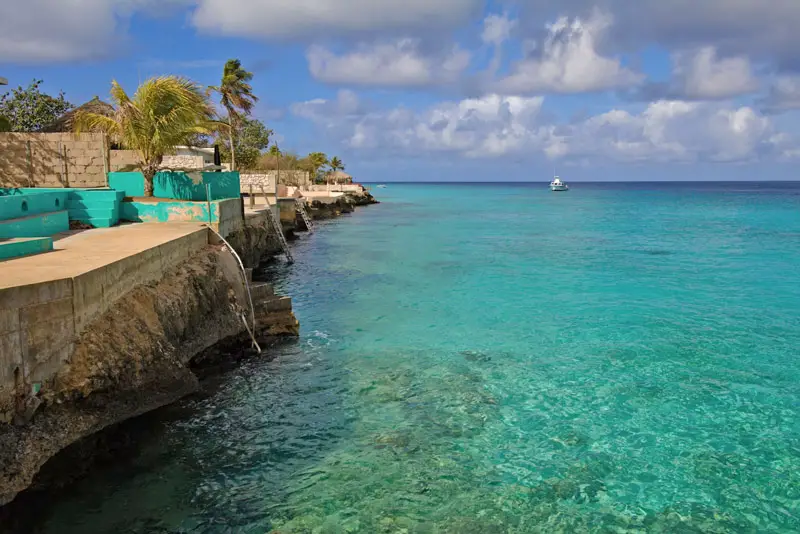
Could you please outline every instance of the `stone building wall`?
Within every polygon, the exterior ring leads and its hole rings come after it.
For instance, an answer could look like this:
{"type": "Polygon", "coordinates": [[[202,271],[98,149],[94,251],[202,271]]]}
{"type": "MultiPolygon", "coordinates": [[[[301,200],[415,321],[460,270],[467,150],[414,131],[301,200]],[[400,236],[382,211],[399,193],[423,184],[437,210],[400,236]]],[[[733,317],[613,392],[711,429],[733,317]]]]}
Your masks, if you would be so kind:
{"type": "Polygon", "coordinates": [[[251,184],[256,192],[260,192],[260,187],[263,187],[269,194],[273,194],[276,189],[277,185],[284,185],[295,186],[303,188],[311,184],[310,173],[306,171],[292,170],[280,170],[282,171],[270,170],[272,171],[250,172],[245,172],[241,174],[242,193],[247,193],[251,184]]]}
{"type": "Polygon", "coordinates": [[[241,193],[249,193],[252,187],[253,192],[259,194],[264,193],[275,196],[277,187],[276,178],[276,173],[262,173],[258,174],[252,173],[241,173],[240,177],[241,193]]]}
{"type": "Polygon", "coordinates": [[[203,169],[205,166],[205,162],[203,156],[181,155],[170,155],[164,157],[162,163],[161,167],[169,169],[203,169]]]}
{"type": "Polygon", "coordinates": [[[139,163],[139,159],[136,151],[128,150],[110,150],[110,172],[123,172],[133,170],[132,167],[139,163]]]}
{"type": "Polygon", "coordinates": [[[77,134],[67,133],[0,133],[0,186],[9,187],[104,187],[106,183],[106,167],[103,135],[94,133],[77,134]]]}

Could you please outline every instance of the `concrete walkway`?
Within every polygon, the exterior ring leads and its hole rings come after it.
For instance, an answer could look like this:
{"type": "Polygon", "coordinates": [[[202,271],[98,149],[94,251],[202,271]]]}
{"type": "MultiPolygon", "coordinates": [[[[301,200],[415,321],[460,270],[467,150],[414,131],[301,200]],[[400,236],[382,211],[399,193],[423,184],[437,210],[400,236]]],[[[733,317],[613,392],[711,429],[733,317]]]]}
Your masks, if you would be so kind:
{"type": "Polygon", "coordinates": [[[126,224],[111,228],[69,232],[54,236],[54,251],[0,262],[0,289],[52,281],[75,277],[173,241],[192,236],[192,242],[207,241],[207,228],[201,223],[169,223],[165,224],[126,224]]]}

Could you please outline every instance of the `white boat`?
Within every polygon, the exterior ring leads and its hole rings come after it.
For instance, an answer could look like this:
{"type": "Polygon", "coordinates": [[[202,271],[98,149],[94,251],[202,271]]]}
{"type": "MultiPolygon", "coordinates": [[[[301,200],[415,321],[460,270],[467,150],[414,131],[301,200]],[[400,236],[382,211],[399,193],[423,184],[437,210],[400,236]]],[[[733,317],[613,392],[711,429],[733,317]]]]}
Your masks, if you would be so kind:
{"type": "Polygon", "coordinates": [[[550,184],[551,191],[567,191],[569,188],[569,186],[560,180],[560,178],[556,176],[550,184]]]}
{"type": "Polygon", "coordinates": [[[378,188],[386,188],[387,186],[383,184],[381,184],[376,187],[378,188]]]}

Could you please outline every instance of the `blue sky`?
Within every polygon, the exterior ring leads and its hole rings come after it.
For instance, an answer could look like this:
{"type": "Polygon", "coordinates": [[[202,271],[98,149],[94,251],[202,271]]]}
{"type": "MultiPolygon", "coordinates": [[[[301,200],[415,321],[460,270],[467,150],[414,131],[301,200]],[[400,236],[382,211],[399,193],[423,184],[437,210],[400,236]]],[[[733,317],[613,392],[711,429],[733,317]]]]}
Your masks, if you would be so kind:
{"type": "Polygon", "coordinates": [[[559,0],[403,0],[25,0],[9,0],[0,4],[0,74],[15,86],[40,77],[49,92],[63,91],[77,105],[97,95],[105,98],[112,78],[132,91],[140,79],[159,74],[181,74],[205,85],[217,83],[224,60],[236,56],[255,74],[254,87],[261,100],[254,114],[275,130],[282,148],[302,153],[318,150],[343,158],[352,174],[362,181],[425,180],[547,180],[555,168],[568,180],[610,180],[797,179],[800,154],[800,3],[795,0],[703,0],[559,0]]]}

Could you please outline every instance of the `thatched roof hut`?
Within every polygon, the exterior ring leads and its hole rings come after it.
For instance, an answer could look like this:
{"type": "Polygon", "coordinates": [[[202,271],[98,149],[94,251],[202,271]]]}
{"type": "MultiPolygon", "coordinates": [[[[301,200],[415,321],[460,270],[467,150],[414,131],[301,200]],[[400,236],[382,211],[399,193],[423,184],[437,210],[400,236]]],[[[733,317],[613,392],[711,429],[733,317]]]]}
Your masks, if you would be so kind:
{"type": "Polygon", "coordinates": [[[96,95],[92,100],[69,111],[50,124],[41,129],[42,132],[51,133],[65,133],[73,131],[73,124],[76,114],[80,111],[90,112],[108,116],[112,116],[115,112],[113,106],[99,99],[96,95]]]}
{"type": "Polygon", "coordinates": [[[325,176],[325,180],[327,183],[348,184],[352,184],[353,180],[352,176],[342,171],[339,170],[329,173],[325,176]]]}

